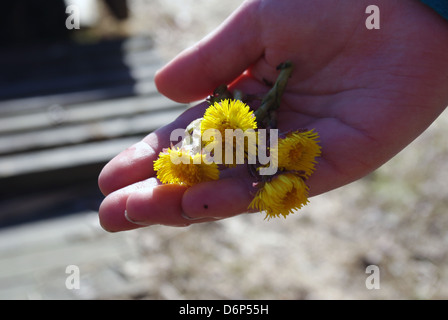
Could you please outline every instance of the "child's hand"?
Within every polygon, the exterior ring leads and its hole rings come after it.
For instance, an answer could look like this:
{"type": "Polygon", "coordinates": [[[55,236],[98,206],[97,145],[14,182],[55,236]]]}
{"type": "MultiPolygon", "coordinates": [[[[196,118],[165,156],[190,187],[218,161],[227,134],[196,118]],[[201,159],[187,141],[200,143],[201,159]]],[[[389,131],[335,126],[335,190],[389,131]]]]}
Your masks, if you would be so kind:
{"type": "MultiPolygon", "coordinates": [[[[322,153],[315,172],[307,182],[312,196],[340,187],[364,176],[386,162],[425,130],[445,108],[448,102],[448,23],[427,7],[416,1],[376,1],[380,11],[380,30],[368,30],[365,25],[368,15],[364,12],[369,3],[365,1],[300,0],[268,1],[255,0],[246,2],[217,30],[195,46],[183,52],[156,75],[156,83],[161,93],[176,101],[187,102],[202,99],[220,84],[227,83],[247,93],[265,94],[269,89],[266,83],[275,81],[277,74],[275,67],[282,61],[290,60],[296,65],[283,97],[283,102],[278,112],[278,126],[281,131],[303,128],[314,129],[320,134],[322,153]]],[[[252,198],[251,180],[245,171],[238,168],[225,170],[220,180],[203,183],[189,188],[179,185],[158,185],[154,177],[153,164],[162,148],[169,146],[169,137],[172,130],[185,127],[191,121],[203,115],[205,103],[187,111],[172,123],[150,134],[142,141],[124,151],[107,164],[100,175],[99,184],[102,191],[107,196],[100,208],[100,221],[105,230],[116,231],[132,229],[143,225],[160,224],[180,226],[230,217],[245,212],[252,198]]]]}

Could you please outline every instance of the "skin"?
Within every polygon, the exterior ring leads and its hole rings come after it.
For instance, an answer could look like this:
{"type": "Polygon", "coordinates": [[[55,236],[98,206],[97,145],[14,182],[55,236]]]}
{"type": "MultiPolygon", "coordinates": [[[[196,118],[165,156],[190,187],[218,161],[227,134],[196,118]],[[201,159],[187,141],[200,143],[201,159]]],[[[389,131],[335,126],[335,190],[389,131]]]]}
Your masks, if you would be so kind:
{"type": "MultiPolygon", "coordinates": [[[[184,103],[204,98],[221,84],[226,83],[247,93],[264,94],[269,90],[265,80],[274,82],[278,74],[275,68],[281,62],[291,59],[295,67],[284,94],[281,106],[278,111],[278,128],[283,131],[301,128],[315,129],[319,134],[323,153],[315,172],[307,182],[312,196],[327,192],[361,178],[386,162],[422,133],[440,114],[448,103],[448,22],[417,0],[393,0],[375,1],[380,10],[380,30],[368,30],[365,25],[368,1],[300,0],[248,0],[228,18],[217,30],[195,45],[183,52],[156,74],[155,82],[160,92],[173,100],[184,103]]],[[[153,164],[162,148],[169,146],[169,135],[173,129],[184,128],[193,120],[202,116],[206,105],[201,104],[188,110],[171,123],[150,134],[141,141],[120,153],[105,166],[99,177],[99,187],[106,196],[99,210],[99,217],[103,228],[109,231],[122,231],[155,224],[182,226],[230,217],[246,212],[253,195],[252,180],[244,169],[223,170],[220,180],[204,183],[188,188],[178,185],[160,185],[154,177],[153,164]]]]}

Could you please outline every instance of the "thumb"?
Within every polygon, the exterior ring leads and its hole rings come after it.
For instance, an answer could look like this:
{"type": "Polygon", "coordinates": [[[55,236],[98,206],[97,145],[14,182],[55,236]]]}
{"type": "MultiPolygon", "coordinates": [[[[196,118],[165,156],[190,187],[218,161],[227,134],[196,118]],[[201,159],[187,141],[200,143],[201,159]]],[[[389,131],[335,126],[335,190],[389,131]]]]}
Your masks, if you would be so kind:
{"type": "Polygon", "coordinates": [[[257,19],[257,1],[250,1],[244,3],[217,29],[198,43],[182,52],[155,75],[155,82],[158,90],[169,98],[178,102],[186,103],[201,99],[208,95],[217,87],[222,84],[228,84],[234,80],[263,55],[263,49],[259,38],[260,34],[257,19]]]}

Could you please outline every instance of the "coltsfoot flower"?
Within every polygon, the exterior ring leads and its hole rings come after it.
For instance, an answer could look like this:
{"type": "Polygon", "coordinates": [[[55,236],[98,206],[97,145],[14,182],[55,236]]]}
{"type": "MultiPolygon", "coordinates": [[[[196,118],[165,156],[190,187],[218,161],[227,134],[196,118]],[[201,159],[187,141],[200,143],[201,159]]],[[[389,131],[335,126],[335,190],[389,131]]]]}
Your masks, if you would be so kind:
{"type": "Polygon", "coordinates": [[[232,100],[226,99],[209,106],[206,110],[201,123],[201,132],[202,136],[207,130],[216,130],[220,135],[220,141],[211,137],[210,141],[205,143],[205,146],[211,147],[215,149],[220,147],[222,158],[220,162],[228,166],[235,166],[237,162],[236,157],[238,151],[243,151],[247,159],[247,152],[256,153],[256,134],[254,130],[257,129],[257,124],[256,119],[248,105],[239,100],[232,100]],[[235,135],[236,139],[229,141],[226,140],[226,129],[230,129],[234,132],[239,129],[244,133],[249,132],[253,134],[252,139],[244,139],[244,136],[239,136],[235,135]],[[233,152],[233,158],[231,163],[226,163],[225,158],[226,148],[233,152]],[[237,150],[238,147],[244,148],[244,150],[237,150]],[[254,146],[249,146],[250,142],[254,146]],[[230,143],[230,145],[225,144],[230,143]]]}
{"type": "Polygon", "coordinates": [[[268,219],[282,215],[286,218],[286,216],[301,208],[308,203],[308,187],[300,176],[294,173],[289,172],[276,175],[269,181],[262,183],[254,198],[250,204],[248,209],[254,209],[265,212],[268,219]]]}
{"type": "Polygon", "coordinates": [[[159,154],[158,159],[154,163],[154,170],[157,171],[157,177],[163,184],[183,184],[189,186],[195,185],[197,183],[219,179],[219,171],[216,164],[208,162],[206,158],[206,155],[198,153],[192,156],[188,150],[178,148],[174,150],[170,148],[168,148],[159,154]]]}
{"type": "Polygon", "coordinates": [[[292,132],[286,135],[286,137],[278,140],[278,145],[273,147],[274,151],[277,151],[270,154],[277,155],[274,160],[280,170],[293,171],[302,172],[304,177],[307,178],[314,172],[316,162],[315,158],[321,155],[321,148],[318,143],[319,135],[312,130],[303,132],[299,131],[292,132]]]}

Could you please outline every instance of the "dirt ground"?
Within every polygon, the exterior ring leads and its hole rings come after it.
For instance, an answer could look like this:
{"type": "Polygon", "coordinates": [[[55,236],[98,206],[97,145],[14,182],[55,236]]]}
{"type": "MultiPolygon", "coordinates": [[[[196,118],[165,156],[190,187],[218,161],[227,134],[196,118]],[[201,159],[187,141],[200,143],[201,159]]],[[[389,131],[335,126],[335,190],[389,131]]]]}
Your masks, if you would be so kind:
{"type": "MultiPolygon", "coordinates": [[[[375,172],[357,182],[312,199],[306,208],[286,219],[263,220],[263,214],[244,215],[224,221],[181,228],[171,228],[160,226],[128,232],[127,236],[140,253],[139,258],[127,262],[124,272],[147,283],[147,291],[138,298],[155,299],[442,299],[448,298],[448,149],[446,141],[448,116],[445,112],[427,131],[392,160],[375,172]],[[366,267],[373,264],[379,268],[380,289],[367,289],[366,284],[367,276],[366,267]]],[[[168,60],[215,28],[240,4],[240,0],[225,1],[209,0],[131,0],[132,19],[126,25],[127,31],[133,34],[145,33],[153,36],[163,57],[168,60]]]]}

